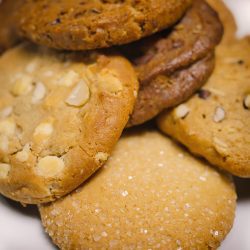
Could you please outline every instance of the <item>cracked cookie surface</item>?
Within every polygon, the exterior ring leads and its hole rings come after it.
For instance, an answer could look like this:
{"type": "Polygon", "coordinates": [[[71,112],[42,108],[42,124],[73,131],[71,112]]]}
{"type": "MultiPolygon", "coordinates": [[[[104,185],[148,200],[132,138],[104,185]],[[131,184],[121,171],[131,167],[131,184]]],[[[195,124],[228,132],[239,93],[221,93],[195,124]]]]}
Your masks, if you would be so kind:
{"type": "Polygon", "coordinates": [[[123,52],[133,63],[138,73],[138,77],[140,82],[140,89],[133,114],[130,120],[130,126],[137,125],[153,118],[163,110],[177,105],[188,98],[207,81],[213,70],[214,64],[214,60],[213,55],[215,48],[221,40],[223,32],[223,26],[216,12],[203,0],[195,0],[192,7],[191,7],[177,25],[168,30],[158,33],[153,36],[125,46],[120,48],[123,52]]]}
{"type": "Polygon", "coordinates": [[[105,55],[94,52],[86,53],[61,53],[26,43],[6,52],[0,59],[0,83],[1,87],[0,96],[0,192],[4,195],[18,201],[26,203],[38,203],[51,201],[68,193],[78,186],[99,168],[107,159],[113,147],[116,143],[132,112],[138,85],[136,75],[130,63],[122,57],[114,55],[105,55]]]}
{"type": "Polygon", "coordinates": [[[234,36],[235,32],[235,26],[232,15],[229,18],[229,13],[225,6],[220,2],[211,0],[215,8],[218,5],[222,18],[226,34],[225,38],[218,47],[216,55],[216,67],[214,72],[207,84],[192,98],[172,111],[161,114],[158,120],[158,124],[161,130],[181,142],[193,152],[205,158],[213,164],[228,171],[233,174],[242,177],[250,177],[250,109],[250,43],[248,39],[237,40],[234,36]]]}
{"type": "Polygon", "coordinates": [[[190,5],[192,0],[141,0],[137,1],[131,0],[110,0],[106,1],[100,0],[70,0],[61,0],[57,1],[43,0],[38,1],[32,0],[27,0],[23,5],[20,16],[20,25],[22,34],[36,43],[59,49],[79,50],[83,50],[108,47],[115,45],[124,44],[134,41],[168,27],[178,21],[190,5]]]}
{"type": "Polygon", "coordinates": [[[236,202],[236,194],[231,179],[218,172],[208,164],[195,158],[172,141],[156,131],[144,130],[140,128],[137,132],[131,131],[122,137],[118,143],[111,157],[102,169],[85,184],[70,195],[53,203],[40,206],[41,217],[46,230],[53,240],[60,248],[69,250],[78,249],[191,249],[216,249],[230,230],[233,224],[236,202]]]}

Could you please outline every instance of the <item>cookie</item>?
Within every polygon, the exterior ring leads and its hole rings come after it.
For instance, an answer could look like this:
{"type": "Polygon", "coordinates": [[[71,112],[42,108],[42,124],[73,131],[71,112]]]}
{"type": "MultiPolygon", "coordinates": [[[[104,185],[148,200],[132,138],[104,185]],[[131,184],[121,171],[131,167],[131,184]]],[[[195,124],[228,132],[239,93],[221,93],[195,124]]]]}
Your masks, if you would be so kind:
{"type": "Polygon", "coordinates": [[[236,202],[236,196],[234,188],[230,179],[214,170],[208,164],[195,159],[169,139],[155,131],[142,130],[138,132],[131,132],[125,135],[118,143],[112,156],[104,167],[84,185],[68,196],[53,203],[40,206],[41,217],[46,230],[60,249],[192,249],[216,249],[230,230],[233,222],[236,202]]]}
{"type": "Polygon", "coordinates": [[[133,108],[138,84],[136,75],[131,64],[122,57],[114,55],[103,55],[95,52],[87,53],[58,53],[45,48],[29,44],[24,44],[5,53],[0,60],[0,83],[1,87],[0,100],[0,193],[15,200],[25,203],[39,203],[51,201],[68,193],[77,187],[100,167],[107,159],[127,123],[133,108]]]}
{"type": "Polygon", "coordinates": [[[221,40],[223,32],[223,27],[217,14],[204,0],[195,0],[193,5],[186,14],[179,24],[170,30],[167,30],[138,42],[126,46],[122,48],[124,55],[128,57],[133,63],[137,71],[140,82],[140,89],[138,99],[135,106],[135,109],[130,121],[130,126],[140,124],[151,119],[161,112],[163,109],[175,106],[189,98],[193,93],[203,85],[211,74],[214,66],[213,53],[216,46],[221,40]]]}
{"type": "Polygon", "coordinates": [[[226,27],[223,37],[223,43],[225,43],[230,44],[231,42],[235,43],[234,42],[236,35],[237,30],[237,26],[231,12],[228,8],[223,2],[222,0],[207,0],[207,1],[219,14],[221,20],[226,27]]]}
{"type": "Polygon", "coordinates": [[[4,52],[7,49],[12,47],[16,44],[17,44],[20,38],[17,34],[16,27],[16,13],[20,6],[22,2],[22,0],[3,0],[1,1],[0,2],[0,53],[4,52]]]}
{"type": "Polygon", "coordinates": [[[186,100],[201,87],[208,79],[212,73],[214,68],[214,57],[213,53],[205,58],[195,63],[189,67],[183,70],[179,70],[169,76],[165,75],[160,75],[153,80],[149,83],[144,85],[140,85],[140,89],[138,94],[138,98],[136,102],[135,108],[128,123],[128,127],[135,126],[143,123],[153,118],[159,114],[165,108],[169,108],[179,104],[183,101],[186,100]]]}
{"type": "Polygon", "coordinates": [[[150,1],[144,0],[134,1],[128,0],[122,1],[120,0],[116,1],[110,0],[106,1],[100,0],[93,1],[89,0],[85,1],[77,0],[70,1],[64,0],[55,1],[43,0],[38,1],[32,0],[27,0],[23,5],[20,16],[20,27],[22,34],[36,43],[59,49],[78,50],[84,50],[108,47],[115,45],[128,43],[149,35],[172,25],[180,18],[191,4],[192,0],[160,0],[150,1]]]}
{"type": "Polygon", "coordinates": [[[242,177],[250,177],[250,154],[249,150],[250,146],[250,84],[249,80],[250,76],[250,44],[247,39],[239,40],[235,38],[229,42],[228,37],[232,36],[231,32],[232,28],[226,21],[225,24],[227,37],[218,48],[216,58],[216,66],[215,71],[212,76],[203,89],[188,101],[170,112],[166,111],[161,114],[158,120],[158,124],[161,130],[179,141],[189,148],[194,153],[204,157],[210,162],[226,170],[235,175],[242,177]]]}

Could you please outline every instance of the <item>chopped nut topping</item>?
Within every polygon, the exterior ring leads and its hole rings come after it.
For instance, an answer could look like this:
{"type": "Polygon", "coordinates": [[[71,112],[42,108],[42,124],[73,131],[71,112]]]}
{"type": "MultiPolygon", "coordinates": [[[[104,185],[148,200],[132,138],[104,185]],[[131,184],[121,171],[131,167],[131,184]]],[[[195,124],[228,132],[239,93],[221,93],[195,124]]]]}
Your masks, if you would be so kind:
{"type": "Polygon", "coordinates": [[[224,109],[221,107],[217,107],[215,111],[214,118],[213,117],[214,122],[218,123],[222,122],[225,118],[226,114],[224,109]]]}
{"type": "Polygon", "coordinates": [[[81,80],[77,85],[72,91],[68,97],[65,101],[68,105],[78,107],[85,105],[88,101],[90,97],[90,91],[88,86],[85,81],[81,80]]]}
{"type": "Polygon", "coordinates": [[[250,109],[250,94],[248,94],[244,99],[243,104],[245,109],[250,109]]]}
{"type": "Polygon", "coordinates": [[[95,156],[95,162],[98,164],[106,162],[109,156],[107,153],[102,152],[98,152],[95,156]]]}
{"type": "Polygon", "coordinates": [[[28,144],[26,144],[23,149],[23,150],[17,153],[16,155],[16,159],[21,162],[26,162],[28,160],[30,151],[30,145],[28,144]]]}
{"type": "Polygon", "coordinates": [[[12,113],[13,112],[13,108],[10,106],[9,106],[5,108],[0,111],[0,118],[5,118],[9,117],[12,113]]]}
{"type": "Polygon", "coordinates": [[[112,72],[108,70],[103,70],[100,72],[99,79],[99,85],[101,88],[101,90],[113,93],[116,93],[122,90],[123,88],[122,82],[119,79],[115,74],[115,72],[112,72]]]}
{"type": "Polygon", "coordinates": [[[129,196],[127,195],[129,194],[127,190],[124,191],[122,191],[121,194],[123,197],[129,196]]]}
{"type": "Polygon", "coordinates": [[[27,75],[23,75],[21,78],[17,79],[11,91],[11,93],[15,96],[20,96],[28,94],[30,92],[31,92],[33,86],[32,85],[33,81],[31,77],[27,75]]]}
{"type": "Polygon", "coordinates": [[[37,103],[43,99],[44,99],[44,98],[46,94],[46,89],[43,83],[42,82],[38,82],[35,87],[32,98],[32,103],[37,103]]]}
{"type": "Polygon", "coordinates": [[[7,178],[10,170],[11,168],[12,167],[8,164],[4,163],[0,163],[0,178],[3,179],[7,178]]]}
{"type": "Polygon", "coordinates": [[[15,122],[9,119],[5,119],[7,120],[0,121],[0,134],[6,135],[6,136],[10,137],[14,135],[16,130],[16,124],[14,123],[15,122]]]}
{"type": "Polygon", "coordinates": [[[53,132],[53,126],[52,124],[48,122],[46,122],[39,124],[36,128],[34,134],[34,136],[50,136],[53,132]]]}
{"type": "Polygon", "coordinates": [[[58,84],[59,85],[67,87],[71,87],[72,86],[78,81],[79,81],[79,74],[72,70],[71,70],[67,72],[64,76],[59,79],[58,84]]]}
{"type": "Polygon", "coordinates": [[[215,150],[221,155],[224,154],[222,155],[227,155],[228,153],[229,146],[228,146],[226,142],[219,138],[215,137],[214,136],[213,141],[215,150]]]}
{"type": "Polygon", "coordinates": [[[190,110],[188,106],[184,104],[180,105],[175,109],[175,115],[178,119],[179,118],[183,119],[187,117],[190,112],[190,110]]]}
{"type": "Polygon", "coordinates": [[[32,61],[34,62],[29,63],[26,68],[26,72],[29,73],[33,73],[36,69],[38,66],[37,62],[36,61],[32,61]]]}
{"type": "Polygon", "coordinates": [[[60,174],[63,170],[65,166],[63,159],[59,158],[55,156],[47,156],[39,160],[38,165],[37,163],[36,171],[38,175],[46,177],[53,177],[60,174]]]}

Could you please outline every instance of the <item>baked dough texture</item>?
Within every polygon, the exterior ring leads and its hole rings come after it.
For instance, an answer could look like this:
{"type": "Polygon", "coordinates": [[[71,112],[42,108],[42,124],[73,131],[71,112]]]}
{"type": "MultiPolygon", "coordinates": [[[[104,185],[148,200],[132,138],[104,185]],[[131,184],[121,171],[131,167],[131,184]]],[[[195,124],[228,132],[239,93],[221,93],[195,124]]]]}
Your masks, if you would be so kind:
{"type": "Polygon", "coordinates": [[[127,60],[120,56],[99,54],[95,52],[85,53],[73,53],[69,52],[61,53],[26,43],[6,52],[0,60],[0,193],[15,200],[25,203],[39,203],[51,201],[68,193],[77,187],[100,167],[108,158],[113,148],[120,136],[132,112],[138,87],[137,77],[132,66],[127,60]]]}
{"type": "Polygon", "coordinates": [[[218,6],[220,11],[225,28],[225,37],[221,45],[218,47],[216,55],[216,67],[212,76],[202,90],[188,101],[170,112],[166,111],[158,118],[158,124],[161,130],[179,141],[189,148],[194,153],[204,157],[211,163],[224,169],[235,175],[242,177],[250,177],[250,83],[250,43],[248,39],[237,40],[234,36],[236,26],[233,20],[225,6],[218,2],[214,7],[218,6]]]}
{"type": "Polygon", "coordinates": [[[128,43],[149,35],[168,27],[172,25],[180,19],[192,2],[191,0],[118,0],[70,0],[61,0],[57,1],[43,0],[38,1],[34,0],[26,0],[20,12],[20,26],[22,34],[36,43],[59,49],[82,50],[109,47],[116,45],[128,43]]]}
{"type": "Polygon", "coordinates": [[[149,37],[122,47],[123,54],[128,57],[135,67],[137,71],[140,84],[140,89],[133,114],[130,120],[130,126],[141,124],[153,118],[165,109],[173,107],[188,99],[194,93],[208,80],[214,68],[214,50],[221,40],[223,33],[223,26],[217,13],[203,0],[195,0],[192,6],[175,26],[149,37]]]}
{"type": "Polygon", "coordinates": [[[156,131],[144,130],[140,129],[136,132],[129,132],[123,136],[117,145],[112,156],[103,168],[84,185],[68,196],[53,203],[40,206],[41,217],[46,230],[60,249],[70,250],[83,249],[208,249],[216,249],[230,230],[233,222],[236,202],[236,195],[231,179],[215,170],[208,164],[194,158],[187,152],[170,140],[156,131]]]}

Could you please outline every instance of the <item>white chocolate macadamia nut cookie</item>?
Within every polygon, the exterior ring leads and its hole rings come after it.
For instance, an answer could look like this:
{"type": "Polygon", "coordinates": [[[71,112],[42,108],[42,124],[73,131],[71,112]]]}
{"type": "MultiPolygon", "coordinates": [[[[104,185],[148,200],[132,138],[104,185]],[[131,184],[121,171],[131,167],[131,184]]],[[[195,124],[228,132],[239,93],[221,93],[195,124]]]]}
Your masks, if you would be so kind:
{"type": "Polygon", "coordinates": [[[140,132],[131,132],[122,137],[108,161],[102,169],[81,187],[67,196],[53,203],[40,205],[40,211],[42,220],[46,230],[59,248],[64,250],[87,249],[160,249],[164,250],[181,249],[216,249],[220,244],[232,227],[236,203],[236,194],[231,179],[218,172],[206,163],[195,158],[176,144],[156,131],[150,131],[140,130],[140,132]]]}
{"type": "Polygon", "coordinates": [[[136,75],[130,63],[120,56],[112,55],[102,55],[95,52],[82,53],[58,52],[26,43],[6,52],[0,59],[0,193],[15,200],[25,203],[41,203],[51,201],[68,193],[77,187],[100,167],[107,159],[125,127],[133,108],[135,100],[134,94],[138,87],[136,75]]]}

